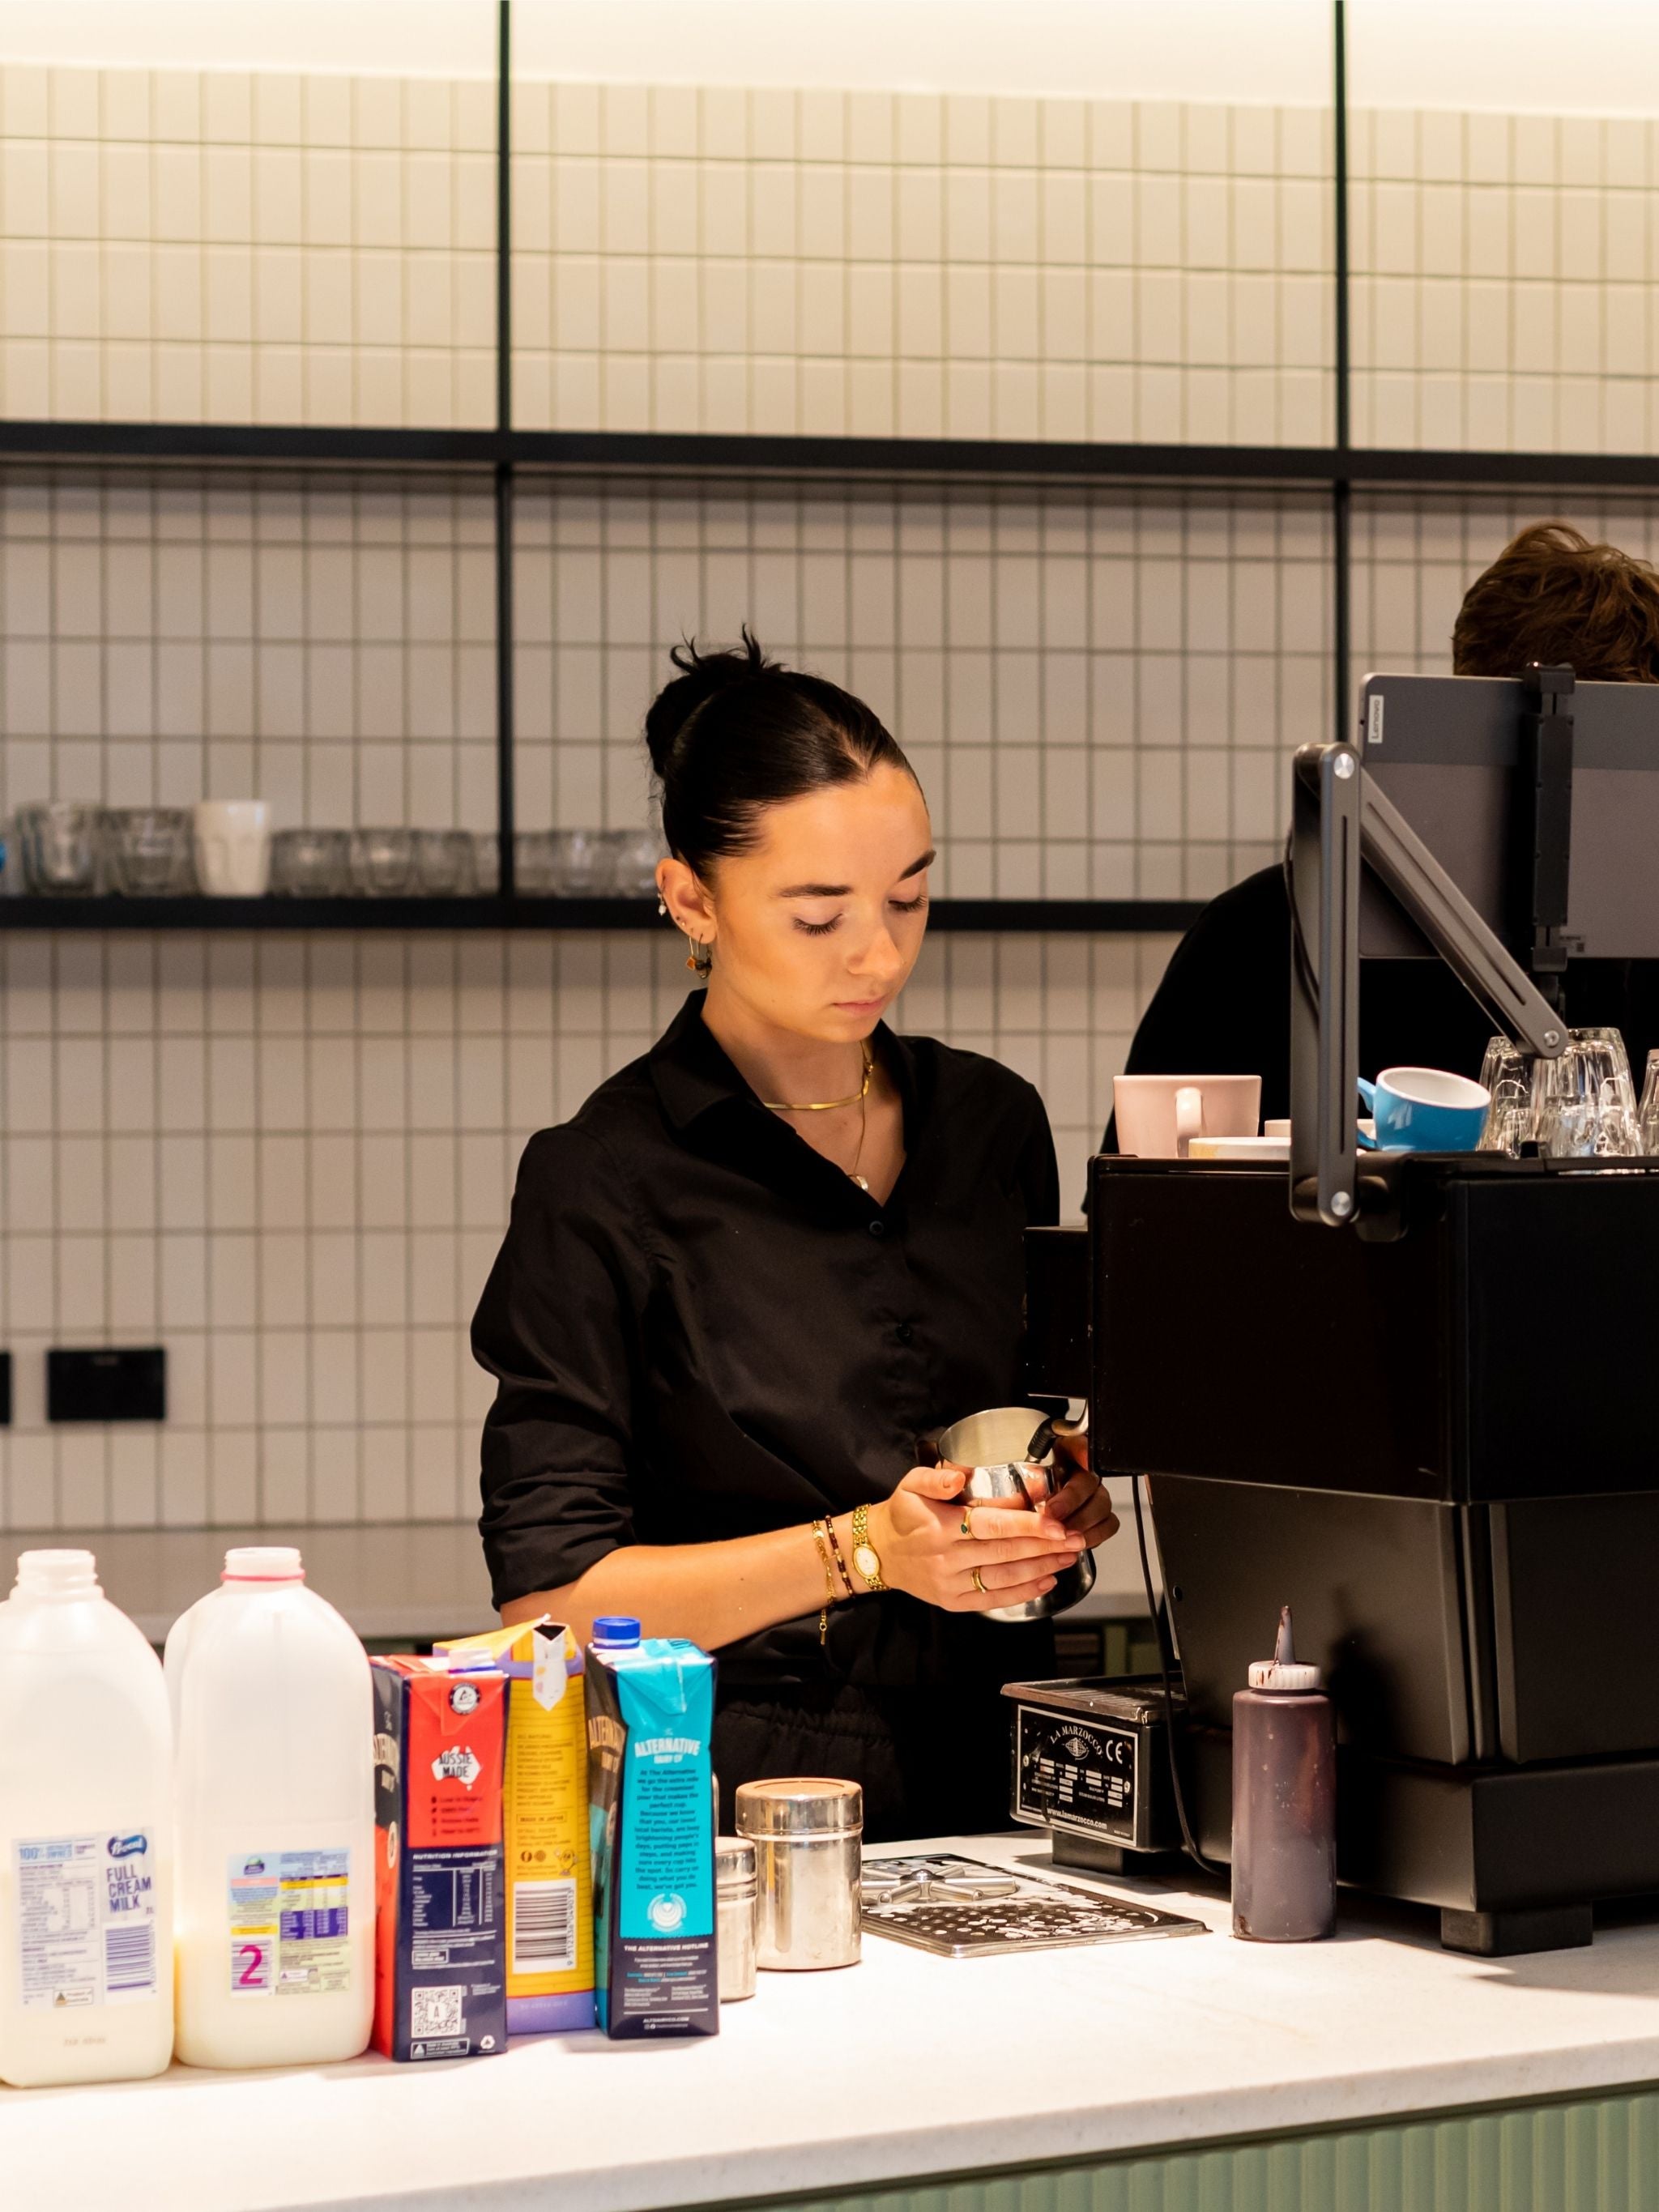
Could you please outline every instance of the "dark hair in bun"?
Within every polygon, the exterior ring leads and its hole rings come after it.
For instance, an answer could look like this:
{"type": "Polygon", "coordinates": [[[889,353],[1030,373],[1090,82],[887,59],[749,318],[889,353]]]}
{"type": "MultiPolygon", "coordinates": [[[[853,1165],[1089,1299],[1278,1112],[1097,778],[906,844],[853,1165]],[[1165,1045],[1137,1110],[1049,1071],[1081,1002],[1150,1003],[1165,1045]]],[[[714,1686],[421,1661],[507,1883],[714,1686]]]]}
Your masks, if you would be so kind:
{"type": "Polygon", "coordinates": [[[741,647],[702,654],[690,641],[670,653],[678,673],[660,691],[645,716],[645,739],[661,790],[663,831],[670,851],[701,873],[709,862],[747,849],[755,842],[757,817],[766,808],[830,786],[856,781],[883,763],[915,774],[892,737],[867,705],[831,682],[769,662],[745,625],[741,647]]]}

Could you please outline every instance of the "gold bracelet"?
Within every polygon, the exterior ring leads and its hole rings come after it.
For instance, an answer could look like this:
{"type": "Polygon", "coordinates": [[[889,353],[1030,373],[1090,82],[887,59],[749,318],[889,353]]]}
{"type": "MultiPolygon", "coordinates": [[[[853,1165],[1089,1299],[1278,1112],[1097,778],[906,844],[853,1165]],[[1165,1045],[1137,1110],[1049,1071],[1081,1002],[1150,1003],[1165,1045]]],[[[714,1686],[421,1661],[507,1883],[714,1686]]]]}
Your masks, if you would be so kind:
{"type": "Polygon", "coordinates": [[[826,1532],[838,1575],[847,1597],[854,1597],[856,1594],[834,1526],[833,1518],[826,1516],[823,1524],[826,1532]]]}
{"type": "Polygon", "coordinates": [[[825,1578],[826,1597],[820,1611],[818,1626],[821,1647],[827,1643],[828,1613],[830,1607],[837,1601],[837,1593],[826,1535],[825,1524],[822,1520],[815,1520],[811,1525],[811,1531],[825,1578]]]}

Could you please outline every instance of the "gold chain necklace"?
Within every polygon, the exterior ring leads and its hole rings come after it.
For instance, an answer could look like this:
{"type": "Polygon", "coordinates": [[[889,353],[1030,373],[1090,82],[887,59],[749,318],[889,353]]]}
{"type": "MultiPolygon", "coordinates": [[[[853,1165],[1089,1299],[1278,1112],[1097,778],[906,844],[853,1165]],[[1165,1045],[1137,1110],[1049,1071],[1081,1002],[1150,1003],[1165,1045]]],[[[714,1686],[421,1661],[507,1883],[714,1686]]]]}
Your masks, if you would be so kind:
{"type": "Polygon", "coordinates": [[[859,1091],[845,1098],[826,1102],[793,1103],[762,1101],[769,1110],[784,1113],[821,1112],[859,1105],[860,1116],[860,1134],[852,1167],[843,1170],[860,1189],[868,1193],[868,1180],[858,1172],[867,1128],[867,1096],[872,1084],[874,1063],[873,1051],[867,1039],[860,1044],[864,1073],[859,1091]]]}
{"type": "Polygon", "coordinates": [[[840,1109],[865,1102],[871,1085],[874,1064],[872,1049],[866,1039],[861,1045],[863,1069],[862,1081],[859,1090],[845,1097],[824,1102],[806,1102],[799,1103],[762,1101],[769,1111],[791,1113],[812,1113],[840,1109]]]}

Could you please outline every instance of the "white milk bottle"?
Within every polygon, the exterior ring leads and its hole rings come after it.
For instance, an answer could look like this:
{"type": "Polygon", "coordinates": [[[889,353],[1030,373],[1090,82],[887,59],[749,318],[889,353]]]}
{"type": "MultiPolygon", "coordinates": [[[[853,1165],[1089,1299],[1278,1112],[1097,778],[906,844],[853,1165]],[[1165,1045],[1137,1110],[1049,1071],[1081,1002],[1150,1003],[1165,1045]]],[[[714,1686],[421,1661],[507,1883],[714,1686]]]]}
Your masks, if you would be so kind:
{"type": "Polygon", "coordinates": [[[91,1552],[63,1550],[23,1553],[11,1596],[0,1606],[0,2079],[20,2087],[152,2076],[167,2066],[173,2045],[171,1731],[165,1686],[156,1656],[137,1626],[102,1596],[91,1552]]]}
{"type": "Polygon", "coordinates": [[[371,1676],[364,1646],[339,1613],[305,1585],[300,1553],[287,1547],[229,1550],[221,1586],[180,1617],[167,1640],[166,1670],[177,1742],[176,1808],[180,1840],[177,1909],[177,2053],[188,2064],[245,2067],[343,2060],[367,2047],[373,2011],[374,1748],[371,1676]]]}

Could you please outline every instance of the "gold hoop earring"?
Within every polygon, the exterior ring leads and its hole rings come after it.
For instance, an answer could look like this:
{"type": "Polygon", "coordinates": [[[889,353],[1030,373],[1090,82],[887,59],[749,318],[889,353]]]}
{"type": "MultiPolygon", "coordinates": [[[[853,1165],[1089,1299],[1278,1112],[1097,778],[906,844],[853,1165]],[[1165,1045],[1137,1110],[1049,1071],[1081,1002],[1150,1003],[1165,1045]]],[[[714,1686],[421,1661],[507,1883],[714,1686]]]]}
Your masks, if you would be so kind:
{"type": "Polygon", "coordinates": [[[684,965],[701,980],[707,980],[712,968],[712,945],[698,940],[693,940],[691,951],[684,965]]]}

